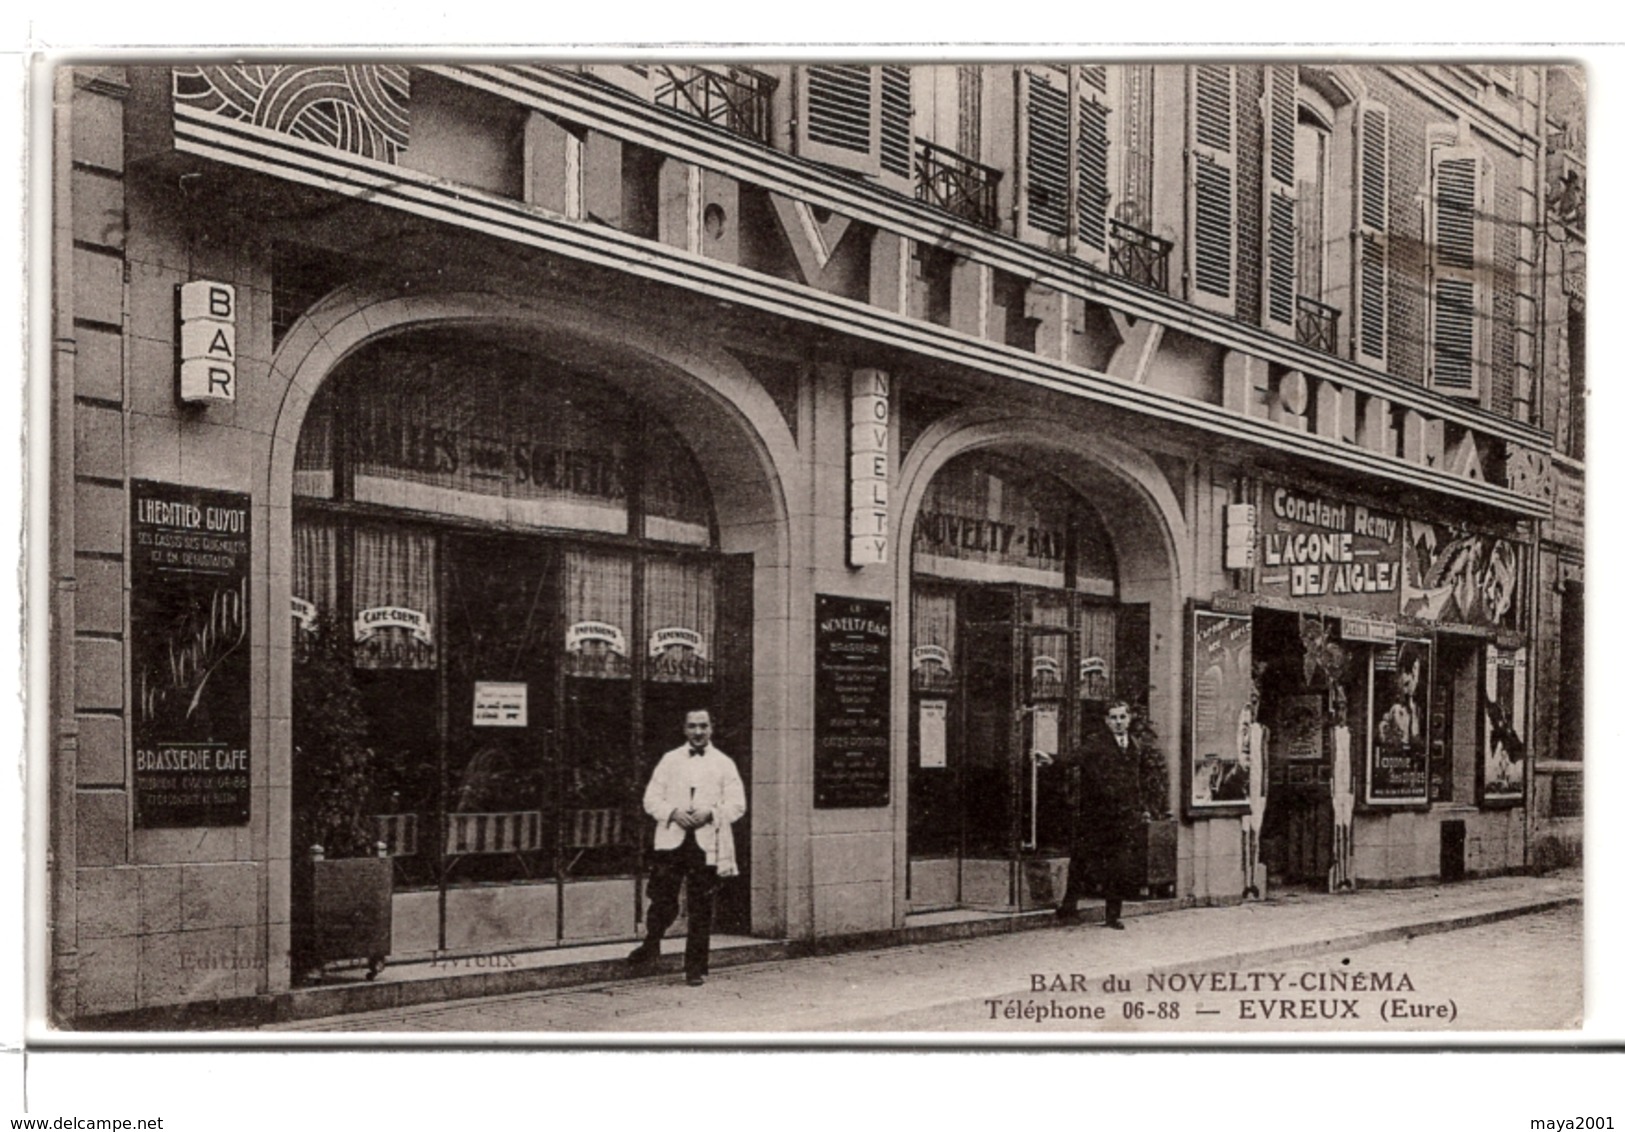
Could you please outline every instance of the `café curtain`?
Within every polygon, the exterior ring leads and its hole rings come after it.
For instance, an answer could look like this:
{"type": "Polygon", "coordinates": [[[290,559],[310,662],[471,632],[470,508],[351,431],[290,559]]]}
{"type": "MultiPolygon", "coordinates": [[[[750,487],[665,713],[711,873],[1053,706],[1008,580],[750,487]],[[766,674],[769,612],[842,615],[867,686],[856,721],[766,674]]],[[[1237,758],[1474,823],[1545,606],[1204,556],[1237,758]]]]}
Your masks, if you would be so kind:
{"type": "MultiPolygon", "coordinates": [[[[293,521],[294,549],[291,594],[295,616],[312,613],[315,618],[331,617],[337,612],[337,552],[339,528],[331,522],[301,518],[293,521]]],[[[314,628],[314,621],[301,620],[300,625],[306,629],[314,628]]]]}
{"type": "Polygon", "coordinates": [[[716,634],[715,570],[712,563],[650,558],[645,567],[643,593],[648,651],[648,678],[653,682],[703,684],[712,681],[715,658],[716,634]]]}
{"type": "Polygon", "coordinates": [[[356,621],[356,667],[426,669],[436,666],[435,646],[440,632],[435,585],[436,568],[435,539],[426,532],[386,528],[360,527],[354,533],[354,606],[356,621]]]}
{"type": "Polygon", "coordinates": [[[953,691],[954,683],[953,669],[957,662],[956,643],[956,601],[952,591],[937,591],[916,588],[912,600],[912,647],[911,651],[912,685],[915,691],[944,693],[953,691]]]}
{"type": "Polygon", "coordinates": [[[630,679],[631,670],[629,649],[632,618],[632,561],[627,557],[601,551],[568,551],[565,556],[566,621],[565,670],[567,676],[608,679],[630,679]]]}

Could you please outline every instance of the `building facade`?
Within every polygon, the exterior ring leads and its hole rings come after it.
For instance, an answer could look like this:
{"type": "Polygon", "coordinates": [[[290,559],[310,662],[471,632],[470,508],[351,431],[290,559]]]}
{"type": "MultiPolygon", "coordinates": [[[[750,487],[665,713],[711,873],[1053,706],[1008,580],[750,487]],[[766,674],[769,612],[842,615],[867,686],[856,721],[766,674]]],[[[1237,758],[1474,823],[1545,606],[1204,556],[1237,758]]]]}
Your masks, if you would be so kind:
{"type": "Polygon", "coordinates": [[[1542,526],[1536,614],[1537,673],[1532,745],[1537,757],[1532,806],[1531,865],[1544,866],[1577,862],[1582,848],[1584,721],[1585,560],[1586,292],[1586,110],[1584,76],[1576,67],[1551,67],[1546,74],[1546,184],[1541,307],[1545,314],[1538,325],[1541,420],[1553,436],[1551,519],[1542,526]]]}
{"type": "MultiPolygon", "coordinates": [[[[598,64],[84,66],[61,71],[55,138],[50,972],[57,1021],[290,993],[300,976],[299,877],[337,790],[352,799],[351,833],[390,859],[393,963],[635,938],[647,834],[640,789],[689,708],[707,707],[746,778],[751,812],[736,830],[743,875],[723,897],[724,928],[791,941],[890,931],[931,910],[1013,915],[1054,902],[1072,834],[1064,763],[1118,698],[1167,757],[1180,900],[1220,903],[1279,886],[1433,883],[1530,867],[1534,811],[1575,842],[1581,705],[1552,681],[1581,662],[1583,223],[1554,226],[1555,140],[1545,67],[1241,64],[705,65],[598,64]]],[[[1567,119],[1583,122],[1583,88],[1567,73],[1567,119]]]]}

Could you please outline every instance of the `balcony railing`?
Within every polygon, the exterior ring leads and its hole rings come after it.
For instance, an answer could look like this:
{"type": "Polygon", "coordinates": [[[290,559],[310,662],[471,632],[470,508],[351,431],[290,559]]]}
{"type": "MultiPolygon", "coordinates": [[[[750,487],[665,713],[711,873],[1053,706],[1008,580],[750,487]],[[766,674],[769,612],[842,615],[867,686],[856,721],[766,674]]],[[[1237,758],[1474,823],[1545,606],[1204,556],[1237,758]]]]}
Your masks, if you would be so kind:
{"type": "Polygon", "coordinates": [[[1338,309],[1301,295],[1297,299],[1296,338],[1299,343],[1329,354],[1336,354],[1338,341],[1337,324],[1340,313],[1338,309]]]}
{"type": "Polygon", "coordinates": [[[730,65],[725,68],[694,65],[659,66],[655,98],[657,104],[673,108],[764,144],[771,142],[770,100],[778,82],[775,78],[746,66],[730,65]]]}
{"type": "Polygon", "coordinates": [[[962,219],[985,228],[996,229],[998,223],[997,188],[1002,172],[923,139],[917,139],[916,166],[916,197],[962,219]]]}
{"type": "Polygon", "coordinates": [[[1111,273],[1132,283],[1164,293],[1168,293],[1168,263],[1173,246],[1172,242],[1113,218],[1110,223],[1111,231],[1110,262],[1111,273]]]}

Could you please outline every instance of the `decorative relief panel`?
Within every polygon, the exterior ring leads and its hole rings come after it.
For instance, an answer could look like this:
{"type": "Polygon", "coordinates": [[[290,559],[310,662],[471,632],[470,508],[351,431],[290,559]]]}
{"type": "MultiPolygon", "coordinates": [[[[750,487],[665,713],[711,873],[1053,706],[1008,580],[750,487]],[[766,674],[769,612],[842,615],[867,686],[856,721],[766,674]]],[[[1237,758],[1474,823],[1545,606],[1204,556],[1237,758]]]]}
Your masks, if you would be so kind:
{"type": "Polygon", "coordinates": [[[185,106],[384,162],[396,163],[409,142],[409,68],[395,65],[324,65],[302,66],[241,64],[177,67],[174,72],[174,96],[177,108],[185,106]]]}
{"type": "Polygon", "coordinates": [[[1508,441],[1506,461],[1506,486],[1521,495],[1552,501],[1555,496],[1550,455],[1508,441]]]}

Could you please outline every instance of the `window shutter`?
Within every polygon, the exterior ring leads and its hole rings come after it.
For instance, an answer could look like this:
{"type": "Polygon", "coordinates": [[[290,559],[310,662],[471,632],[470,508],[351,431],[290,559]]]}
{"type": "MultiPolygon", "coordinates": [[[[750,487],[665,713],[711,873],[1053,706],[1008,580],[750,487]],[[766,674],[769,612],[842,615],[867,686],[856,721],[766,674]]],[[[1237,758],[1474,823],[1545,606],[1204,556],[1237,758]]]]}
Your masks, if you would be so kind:
{"type": "Polygon", "coordinates": [[[1296,297],[1298,292],[1296,255],[1297,245],[1297,199],[1295,146],[1297,127],[1297,71],[1294,65],[1268,67],[1268,101],[1265,187],[1267,227],[1266,293],[1265,298],[1266,323],[1279,332],[1295,336],[1296,297]]]}
{"type": "Polygon", "coordinates": [[[1192,143],[1191,148],[1191,214],[1192,297],[1197,304],[1232,311],[1234,299],[1235,181],[1234,157],[1235,149],[1234,122],[1235,75],[1233,66],[1199,65],[1194,67],[1191,94],[1192,143]]]}
{"type": "Polygon", "coordinates": [[[1360,108],[1356,146],[1358,209],[1356,220],[1356,334],[1357,360],[1380,368],[1386,364],[1388,328],[1388,253],[1389,139],[1387,108],[1367,103],[1360,108]]]}
{"type": "Polygon", "coordinates": [[[911,72],[908,66],[892,65],[881,67],[880,162],[882,171],[902,180],[907,184],[911,179],[913,141],[911,85],[911,72]]]}
{"type": "Polygon", "coordinates": [[[1110,206],[1108,108],[1106,104],[1106,67],[1099,65],[1079,67],[1080,91],[1077,125],[1076,156],[1076,192],[1078,251],[1085,259],[1103,260],[1106,251],[1108,215],[1110,206]]]}
{"type": "Polygon", "coordinates": [[[1027,136],[1027,157],[1022,168],[1022,238],[1054,248],[1064,243],[1068,221],[1068,183],[1072,173],[1067,151],[1071,143],[1065,74],[1050,67],[1026,67],[1021,74],[1026,114],[1021,114],[1027,136]]]}
{"type": "Polygon", "coordinates": [[[1476,154],[1453,148],[1439,148],[1433,153],[1433,288],[1430,339],[1432,384],[1441,391],[1471,395],[1478,393],[1477,372],[1479,305],[1477,257],[1478,206],[1480,197],[1480,163],[1476,154]]]}
{"type": "MultiPolygon", "coordinates": [[[[805,140],[808,146],[830,149],[867,164],[873,148],[873,68],[859,65],[817,65],[804,68],[806,91],[804,118],[805,140]]],[[[806,155],[817,157],[817,152],[806,155]]]]}
{"type": "Polygon", "coordinates": [[[1068,194],[1070,176],[1068,90],[1065,76],[1050,68],[1031,67],[1024,70],[1026,112],[1024,116],[1027,142],[1024,175],[1024,236],[1037,242],[1052,245],[1065,239],[1068,227],[1068,194]]]}
{"type": "Polygon", "coordinates": [[[805,65],[797,70],[798,115],[796,132],[797,152],[806,157],[870,176],[895,188],[906,189],[911,182],[913,137],[910,69],[905,65],[875,66],[844,64],[805,65]]]}

